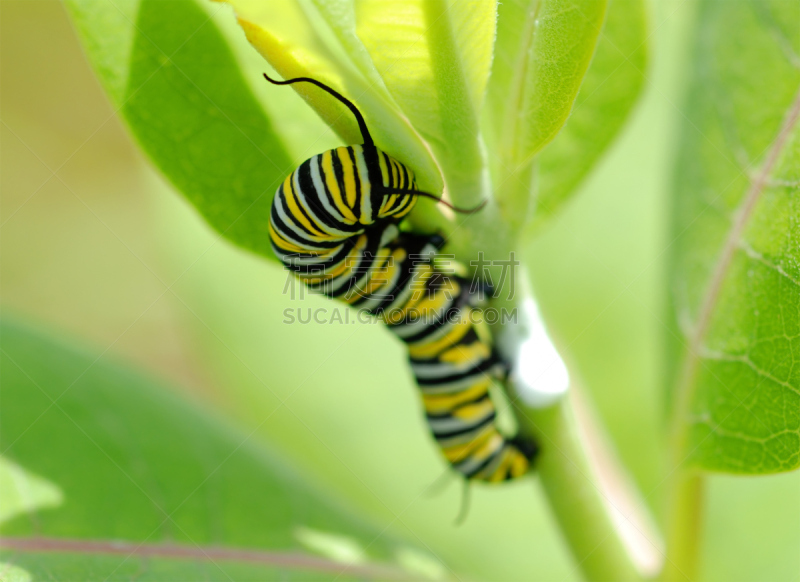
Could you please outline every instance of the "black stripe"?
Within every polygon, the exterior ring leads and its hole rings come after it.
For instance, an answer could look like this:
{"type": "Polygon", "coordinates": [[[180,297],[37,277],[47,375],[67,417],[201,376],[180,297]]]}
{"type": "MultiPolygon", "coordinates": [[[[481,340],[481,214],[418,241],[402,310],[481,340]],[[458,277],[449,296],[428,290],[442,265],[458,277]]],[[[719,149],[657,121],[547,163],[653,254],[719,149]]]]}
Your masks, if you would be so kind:
{"type": "MultiPolygon", "coordinates": [[[[324,169],[322,162],[323,156],[325,154],[320,154],[311,159],[315,159],[317,164],[324,191],[324,195],[326,196],[330,206],[340,213],[341,212],[334,200],[327,183],[328,175],[324,169]]],[[[359,232],[362,228],[360,224],[348,225],[343,222],[338,222],[335,217],[331,216],[331,218],[339,224],[339,228],[344,231],[359,232]]],[[[332,152],[332,159],[337,158],[332,152]]],[[[337,179],[334,171],[333,179],[337,179]]]]}
{"type": "Polygon", "coordinates": [[[354,212],[357,217],[361,217],[361,198],[362,194],[361,189],[361,178],[356,161],[356,155],[352,146],[348,146],[347,149],[350,155],[353,175],[354,175],[355,189],[356,194],[354,208],[354,212]]]}
{"type": "Polygon", "coordinates": [[[325,192],[319,193],[315,187],[311,172],[312,158],[303,163],[296,171],[299,185],[304,195],[306,203],[310,206],[313,212],[324,225],[341,230],[353,232],[353,231],[360,230],[359,226],[342,224],[326,210],[321,201],[321,196],[326,196],[325,192]]]}
{"type": "Polygon", "coordinates": [[[469,479],[480,472],[488,466],[502,453],[503,446],[492,454],[483,462],[470,471],[467,472],[459,469],[459,466],[465,466],[472,456],[457,464],[453,464],[454,468],[465,476],[465,478],[469,479]]]}
{"type": "Polygon", "coordinates": [[[372,212],[371,221],[373,222],[377,219],[383,199],[383,191],[384,191],[381,174],[379,156],[383,154],[373,145],[362,145],[363,156],[367,170],[367,178],[371,191],[371,200],[372,212]]]}
{"type": "Polygon", "coordinates": [[[294,258],[308,258],[301,255],[290,255],[289,260],[284,262],[285,265],[299,275],[312,276],[316,276],[335,270],[347,257],[350,251],[355,243],[348,240],[343,244],[341,249],[330,258],[309,264],[300,264],[290,260],[294,258]]]}
{"type": "Polygon", "coordinates": [[[344,295],[352,290],[363,290],[371,278],[377,255],[380,249],[381,236],[382,232],[370,231],[367,235],[367,243],[358,260],[358,264],[353,268],[352,273],[347,283],[342,286],[340,291],[336,293],[336,296],[344,295]]]}
{"type": "Polygon", "coordinates": [[[476,424],[470,425],[464,423],[464,427],[449,431],[441,432],[437,432],[431,426],[431,430],[434,436],[438,438],[450,438],[472,432],[480,428],[485,428],[487,425],[492,424],[496,417],[496,409],[493,409],[490,414],[486,416],[484,420],[476,424]]]}
{"type": "MultiPolygon", "coordinates": [[[[490,400],[490,396],[487,389],[476,397],[470,400],[458,403],[446,412],[439,414],[431,414],[426,412],[426,418],[433,420],[451,418],[455,418],[454,415],[457,411],[464,407],[476,404],[486,400],[490,400]]],[[[464,389],[459,392],[466,392],[469,389],[464,389]]]]}
{"type": "MultiPolygon", "coordinates": [[[[415,376],[416,381],[420,388],[429,387],[435,387],[441,385],[455,382],[480,373],[487,373],[500,363],[493,354],[482,360],[476,365],[463,372],[437,378],[433,379],[428,379],[420,378],[415,376]]],[[[465,345],[463,341],[457,345],[465,345]]]]}
{"type": "MultiPolygon", "coordinates": [[[[278,213],[276,206],[273,204],[270,215],[270,219],[274,228],[280,235],[301,247],[310,251],[317,250],[325,250],[334,248],[343,242],[341,241],[315,241],[304,239],[300,239],[298,234],[293,231],[289,226],[285,224],[283,220],[278,213]]],[[[301,230],[307,232],[306,228],[301,230]]]]}
{"type": "Polygon", "coordinates": [[[391,250],[402,249],[406,251],[406,257],[398,267],[401,271],[397,280],[391,290],[380,304],[376,310],[385,310],[400,296],[409,291],[408,287],[413,283],[412,278],[418,266],[420,266],[418,257],[422,252],[428,243],[428,237],[409,233],[400,233],[398,237],[390,243],[391,250]]]}
{"type": "MultiPolygon", "coordinates": [[[[308,222],[316,227],[317,226],[316,221],[312,219],[300,202],[298,193],[295,188],[294,183],[295,176],[299,178],[300,167],[291,174],[289,182],[289,187],[294,196],[297,208],[299,212],[308,222]]],[[[285,194],[281,193],[284,210],[292,219],[293,223],[299,228],[306,232],[311,236],[320,236],[303,225],[294,213],[289,209],[285,194]]]]}
{"type": "MultiPolygon", "coordinates": [[[[413,335],[408,337],[400,338],[405,344],[412,344],[423,340],[429,337],[447,325],[456,325],[461,316],[459,314],[462,308],[455,301],[434,321],[429,321],[420,331],[413,335]]],[[[471,328],[457,343],[450,347],[463,344],[474,331],[471,328]]],[[[431,317],[433,314],[422,314],[426,317],[431,317]]],[[[429,360],[430,358],[423,360],[419,360],[420,362],[429,360]]],[[[412,358],[412,362],[417,360],[412,358]]]]}
{"type": "Polygon", "coordinates": [[[333,150],[331,153],[333,170],[335,179],[338,185],[342,202],[347,207],[349,207],[346,197],[346,191],[344,181],[343,167],[337,151],[333,150]]]}

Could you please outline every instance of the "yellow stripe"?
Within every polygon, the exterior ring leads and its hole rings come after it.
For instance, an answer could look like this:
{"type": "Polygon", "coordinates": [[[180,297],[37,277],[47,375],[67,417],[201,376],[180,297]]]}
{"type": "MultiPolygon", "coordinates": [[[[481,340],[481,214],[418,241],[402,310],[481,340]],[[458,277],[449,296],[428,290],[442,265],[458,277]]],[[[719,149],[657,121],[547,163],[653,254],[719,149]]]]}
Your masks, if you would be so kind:
{"type": "Polygon", "coordinates": [[[321,167],[327,187],[330,192],[336,207],[345,219],[351,221],[350,224],[354,224],[357,220],[356,217],[343,201],[342,196],[333,166],[333,151],[330,150],[323,153],[321,167]]]}
{"type": "Polygon", "coordinates": [[[342,276],[346,273],[350,274],[358,263],[361,255],[366,246],[368,237],[366,235],[362,234],[348,255],[342,263],[344,265],[344,269],[342,272],[342,276]]]}
{"type": "Polygon", "coordinates": [[[396,214],[395,213],[395,218],[400,218],[408,214],[413,209],[416,204],[416,198],[414,198],[408,206],[401,211],[396,214]]]}
{"type": "Polygon", "coordinates": [[[292,173],[284,182],[282,186],[284,194],[284,199],[286,200],[289,212],[293,218],[299,222],[314,235],[325,240],[331,238],[325,235],[316,225],[311,223],[304,215],[300,209],[293,187],[293,178],[296,173],[292,173]]]}
{"type": "Polygon", "coordinates": [[[428,413],[435,414],[442,414],[449,411],[462,404],[476,399],[482,395],[487,393],[491,380],[487,378],[478,381],[475,385],[461,392],[451,395],[447,394],[443,395],[423,395],[423,400],[425,409],[428,413]]]}
{"type": "Polygon", "coordinates": [[[403,177],[403,172],[400,168],[400,163],[396,160],[392,160],[392,164],[395,168],[396,172],[395,184],[396,184],[398,188],[402,188],[405,184],[403,177]]]}
{"type": "Polygon", "coordinates": [[[404,171],[405,167],[400,162],[396,162],[398,166],[398,173],[400,177],[401,181],[401,188],[407,188],[408,185],[406,179],[406,172],[404,171]]]}
{"type": "Polygon", "coordinates": [[[491,352],[487,344],[479,341],[466,345],[460,344],[442,353],[439,357],[439,361],[450,363],[461,364],[473,360],[477,361],[485,359],[489,357],[491,352]]]}
{"type": "Polygon", "coordinates": [[[409,345],[409,353],[412,357],[422,359],[435,357],[447,348],[455,344],[463,338],[471,328],[471,323],[465,318],[453,326],[453,329],[449,331],[446,335],[439,339],[430,343],[414,344],[409,345]]]}
{"type": "Polygon", "coordinates": [[[269,235],[273,243],[280,248],[288,252],[305,252],[307,249],[290,242],[275,230],[271,220],[268,224],[269,235]]]}
{"type": "Polygon", "coordinates": [[[293,252],[300,252],[314,256],[323,258],[331,253],[336,251],[336,248],[330,250],[326,249],[322,250],[312,246],[301,246],[294,243],[285,238],[282,233],[276,230],[275,229],[271,221],[270,221],[268,225],[270,237],[274,244],[288,253],[293,252]]]}
{"type": "Polygon", "coordinates": [[[476,403],[463,406],[454,411],[452,415],[455,418],[465,421],[466,423],[470,423],[484,417],[494,410],[494,405],[490,399],[486,399],[476,403]]]}
{"type": "Polygon", "coordinates": [[[409,184],[408,189],[417,189],[416,187],[415,180],[415,176],[413,171],[410,167],[406,166],[404,166],[407,172],[409,180],[409,184]]]}
{"type": "Polygon", "coordinates": [[[380,208],[379,215],[381,217],[385,217],[393,207],[394,204],[398,197],[397,193],[385,198],[384,196],[384,200],[380,208]]]}
{"type": "Polygon", "coordinates": [[[391,172],[391,187],[396,188],[398,184],[398,180],[397,171],[394,160],[390,157],[388,158],[391,172]]]}
{"type": "Polygon", "coordinates": [[[479,449],[474,452],[473,457],[480,460],[485,460],[489,457],[501,447],[503,446],[504,440],[502,436],[497,432],[495,430],[495,434],[479,449]]]}
{"type": "Polygon", "coordinates": [[[385,188],[388,188],[391,184],[391,175],[389,170],[386,165],[386,160],[387,156],[380,151],[378,156],[382,179],[382,183],[385,188]]]}
{"type": "Polygon", "coordinates": [[[330,280],[339,276],[347,269],[346,261],[341,261],[332,269],[327,269],[323,275],[317,276],[310,276],[298,275],[306,284],[317,284],[324,281],[330,280]]]}
{"type": "Polygon", "coordinates": [[[393,274],[397,267],[395,261],[391,260],[387,249],[381,249],[378,254],[376,263],[370,271],[365,287],[360,292],[365,295],[371,295],[389,283],[393,274]]]}
{"type": "Polygon", "coordinates": [[[527,472],[530,466],[530,462],[521,452],[515,451],[512,455],[513,458],[511,468],[511,473],[512,477],[517,477],[521,476],[527,472]]]}
{"type": "Polygon", "coordinates": [[[455,298],[461,290],[455,279],[451,277],[447,277],[443,285],[432,294],[424,286],[414,290],[415,299],[419,302],[417,303],[418,316],[423,317],[433,317],[447,302],[451,298],[455,298]]]}
{"type": "Polygon", "coordinates": [[[423,297],[421,293],[416,293],[414,288],[418,286],[423,288],[433,273],[433,269],[429,266],[425,265],[418,270],[418,274],[411,282],[412,289],[409,298],[403,306],[384,314],[384,320],[387,324],[392,325],[398,324],[407,316],[409,311],[415,307],[423,297]]]}
{"type": "Polygon", "coordinates": [[[493,427],[487,427],[487,430],[482,431],[477,437],[463,444],[449,447],[442,447],[442,452],[450,463],[456,463],[466,458],[476,449],[484,445],[486,441],[492,438],[496,433],[493,427]]]}
{"type": "Polygon", "coordinates": [[[399,248],[393,251],[390,259],[386,268],[386,272],[380,274],[383,279],[383,284],[388,285],[393,281],[395,274],[405,259],[407,254],[405,249],[399,248]]]}
{"type": "Polygon", "coordinates": [[[491,483],[496,483],[504,480],[507,473],[513,460],[513,456],[507,448],[502,454],[501,459],[491,474],[479,474],[482,479],[491,483]]]}
{"type": "MultiPolygon", "coordinates": [[[[355,210],[356,198],[356,185],[354,173],[354,162],[351,158],[348,150],[344,147],[336,148],[336,152],[340,160],[343,170],[343,174],[347,206],[355,210]]],[[[363,221],[363,217],[361,217],[362,223],[363,221]]]]}

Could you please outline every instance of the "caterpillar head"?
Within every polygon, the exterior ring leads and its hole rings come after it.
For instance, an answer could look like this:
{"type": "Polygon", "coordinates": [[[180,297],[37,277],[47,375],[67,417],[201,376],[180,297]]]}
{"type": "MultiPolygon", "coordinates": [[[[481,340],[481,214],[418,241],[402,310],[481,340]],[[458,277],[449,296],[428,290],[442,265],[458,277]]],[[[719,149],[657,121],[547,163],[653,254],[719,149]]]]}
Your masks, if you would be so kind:
{"type": "Polygon", "coordinates": [[[363,144],[337,148],[318,155],[328,176],[336,176],[338,183],[336,187],[343,197],[343,201],[362,224],[367,225],[386,220],[398,221],[410,212],[419,197],[429,198],[445,205],[456,212],[468,214],[479,211],[486,203],[471,209],[458,208],[431,193],[419,190],[412,170],[377,148],[361,113],[354,104],[332,88],[312,78],[300,77],[283,81],[273,80],[265,73],[264,78],[274,85],[285,85],[301,82],[310,83],[326,91],[349,109],[357,121],[363,140],[363,144]]]}

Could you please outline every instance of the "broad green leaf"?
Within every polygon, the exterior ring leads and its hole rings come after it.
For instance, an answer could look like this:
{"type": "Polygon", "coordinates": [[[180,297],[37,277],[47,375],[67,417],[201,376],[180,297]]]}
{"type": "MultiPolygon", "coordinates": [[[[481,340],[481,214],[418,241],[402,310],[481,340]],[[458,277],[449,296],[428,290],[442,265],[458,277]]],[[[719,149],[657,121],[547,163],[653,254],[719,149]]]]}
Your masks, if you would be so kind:
{"type": "MultiPolygon", "coordinates": [[[[494,127],[495,143],[507,165],[523,165],[552,140],[567,121],[596,46],[606,13],[607,0],[511,0],[500,4],[495,58],[489,85],[489,124],[494,127]]],[[[504,173],[514,168],[502,168],[504,173]]]]}
{"type": "Polygon", "coordinates": [[[496,2],[492,0],[469,2],[420,1],[388,2],[381,0],[356,0],[357,33],[370,53],[372,60],[392,95],[419,132],[430,144],[442,168],[451,197],[458,203],[469,205],[481,200],[484,195],[483,171],[485,167],[479,123],[479,117],[489,73],[495,34],[496,2]]]}
{"type": "Polygon", "coordinates": [[[3,514],[0,560],[29,571],[35,580],[48,576],[58,579],[161,579],[334,579],[340,574],[350,578],[413,578],[415,574],[389,561],[406,560],[415,553],[431,561],[426,553],[388,540],[381,532],[354,518],[307,483],[274,453],[216,418],[175,396],[174,392],[128,370],[34,333],[18,324],[3,323],[0,350],[3,378],[0,436],[5,454],[0,463],[0,504],[3,514]]]}
{"type": "Polygon", "coordinates": [[[585,76],[573,109],[565,126],[537,158],[537,193],[534,225],[542,224],[554,215],[576,190],[621,130],[639,97],[644,84],[648,58],[646,10],[644,0],[610,0],[607,16],[592,62],[585,76]]]}
{"type": "Polygon", "coordinates": [[[736,2],[706,0],[700,5],[693,58],[695,63],[686,105],[674,191],[672,298],[675,319],[674,374],[679,420],[687,429],[686,452],[694,465],[710,470],[754,474],[784,471],[800,467],[800,371],[795,360],[800,349],[800,70],[800,3],[784,0],[752,0],[736,2]]]}
{"type": "Polygon", "coordinates": [[[357,34],[355,12],[355,6],[351,0],[313,0],[313,3],[347,53],[349,57],[368,81],[376,86],[385,89],[385,85],[373,63],[368,51],[357,34]]]}
{"type": "Polygon", "coordinates": [[[294,165],[264,111],[252,94],[226,41],[207,13],[193,0],[160,1],[156,0],[128,0],[120,4],[103,0],[68,0],[67,4],[90,59],[116,107],[147,154],[164,174],[188,199],[214,228],[236,244],[272,258],[267,229],[269,211],[274,191],[294,165]]]}
{"type": "MultiPolygon", "coordinates": [[[[325,30],[320,19],[308,15],[301,4],[293,0],[277,0],[267,3],[254,0],[226,0],[235,9],[238,20],[250,42],[283,78],[303,76],[317,79],[331,86],[355,103],[363,113],[375,141],[385,151],[413,168],[422,186],[441,191],[442,178],[434,162],[424,145],[406,119],[399,112],[385,88],[360,74],[346,50],[336,41],[335,35],[325,30]]],[[[292,86],[341,138],[345,144],[363,143],[356,122],[345,107],[325,92],[309,84],[302,83],[292,86]]],[[[288,91],[288,88],[272,87],[272,91],[288,91]]]]}

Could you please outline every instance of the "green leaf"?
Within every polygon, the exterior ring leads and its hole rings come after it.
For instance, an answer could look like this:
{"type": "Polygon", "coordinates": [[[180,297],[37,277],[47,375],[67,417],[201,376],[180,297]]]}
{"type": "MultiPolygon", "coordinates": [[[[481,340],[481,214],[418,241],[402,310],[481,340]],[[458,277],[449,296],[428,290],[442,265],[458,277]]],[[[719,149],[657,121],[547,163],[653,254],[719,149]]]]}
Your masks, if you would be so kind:
{"type": "MultiPolygon", "coordinates": [[[[234,7],[239,21],[249,41],[283,78],[302,76],[315,78],[333,87],[356,104],[362,112],[377,144],[388,153],[412,167],[417,175],[420,185],[437,191],[441,190],[442,181],[438,168],[424,145],[406,118],[400,113],[386,89],[375,76],[365,76],[356,67],[346,49],[354,50],[355,41],[345,30],[347,18],[335,19],[333,8],[322,13],[330,18],[340,38],[350,41],[345,48],[341,46],[336,34],[325,28],[319,15],[305,13],[312,8],[295,1],[263,2],[255,0],[226,0],[234,7]]],[[[363,143],[353,115],[340,103],[325,92],[309,84],[302,83],[291,86],[342,139],[345,144],[363,143]]],[[[364,71],[367,67],[362,52],[358,63],[364,71]]],[[[272,92],[289,91],[285,88],[273,87],[272,92]]]]}
{"type": "Polygon", "coordinates": [[[594,53],[606,13],[607,0],[582,1],[578,0],[512,0],[500,4],[495,58],[489,85],[489,123],[494,129],[494,142],[501,151],[502,163],[510,167],[501,169],[509,174],[518,166],[525,165],[552,140],[567,121],[587,69],[594,53]]]}
{"type": "Polygon", "coordinates": [[[225,39],[207,13],[193,0],[162,2],[155,0],[128,0],[120,5],[102,0],[66,0],[90,60],[118,110],[127,122],[136,139],[155,164],[216,230],[235,243],[257,253],[274,258],[270,247],[267,224],[272,198],[277,187],[292,169],[293,164],[265,112],[253,96],[225,39]]]}
{"type": "Polygon", "coordinates": [[[800,97],[800,6],[796,2],[752,0],[737,2],[706,0],[700,6],[694,51],[695,64],[685,111],[674,192],[672,298],[675,318],[674,367],[677,426],[686,436],[684,445],[693,465],[711,470],[753,474],[784,471],[800,467],[800,371],[794,359],[800,351],[800,97]]]}
{"type": "Polygon", "coordinates": [[[2,324],[1,362],[3,378],[0,436],[5,450],[0,464],[1,560],[30,571],[35,579],[130,579],[142,575],[147,579],[307,579],[334,578],[339,574],[360,578],[407,578],[415,573],[386,562],[417,554],[431,562],[426,553],[390,541],[378,531],[352,517],[304,481],[275,454],[250,440],[250,435],[238,431],[175,396],[174,392],[119,366],[101,361],[102,354],[86,354],[8,322],[2,324]]]}
{"type": "Polygon", "coordinates": [[[489,73],[495,34],[496,2],[492,0],[448,3],[441,0],[393,2],[381,0],[357,0],[356,5],[357,32],[367,49],[387,88],[418,131],[429,142],[439,161],[452,199],[460,204],[471,205],[483,199],[485,164],[479,125],[479,117],[489,73]]]}
{"type": "Polygon", "coordinates": [[[536,207],[534,217],[534,226],[542,224],[553,216],[577,189],[619,133],[638,99],[644,84],[648,58],[646,9],[644,0],[611,0],[606,19],[593,59],[584,79],[569,120],[555,138],[538,156],[536,207]]]}

